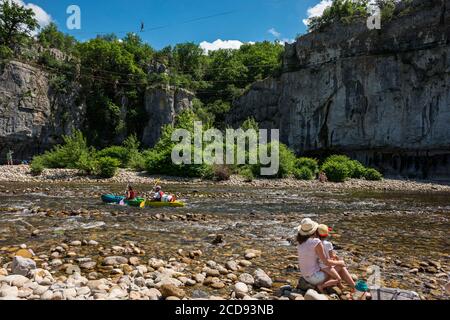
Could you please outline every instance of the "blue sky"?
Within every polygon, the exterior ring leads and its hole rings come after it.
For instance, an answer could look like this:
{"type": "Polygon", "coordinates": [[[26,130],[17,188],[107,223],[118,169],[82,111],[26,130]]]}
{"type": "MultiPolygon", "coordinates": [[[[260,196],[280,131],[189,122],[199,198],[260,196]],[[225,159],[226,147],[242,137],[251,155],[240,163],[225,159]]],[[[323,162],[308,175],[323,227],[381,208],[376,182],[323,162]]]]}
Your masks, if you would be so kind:
{"type": "MultiPolygon", "coordinates": [[[[207,42],[212,43],[219,39],[224,41],[233,40],[238,40],[242,42],[250,42],[268,40],[290,40],[295,38],[297,34],[306,33],[306,27],[302,20],[308,17],[307,9],[319,4],[321,0],[233,0],[223,1],[201,0],[71,0],[14,0],[34,7],[39,6],[47,13],[49,17],[40,17],[40,20],[50,19],[56,23],[62,31],[73,35],[78,39],[82,41],[95,37],[98,32],[104,33],[115,32],[120,38],[127,32],[139,32],[141,20],[145,23],[146,32],[140,33],[141,37],[153,47],[159,49],[165,46],[188,41],[198,43],[207,42]],[[71,30],[66,29],[67,8],[71,3],[79,6],[81,10],[82,30],[71,30]],[[186,21],[218,14],[222,15],[191,22],[186,21]],[[165,26],[157,30],[147,30],[158,26],[165,26]]],[[[328,0],[322,0],[323,5],[328,0]]]]}

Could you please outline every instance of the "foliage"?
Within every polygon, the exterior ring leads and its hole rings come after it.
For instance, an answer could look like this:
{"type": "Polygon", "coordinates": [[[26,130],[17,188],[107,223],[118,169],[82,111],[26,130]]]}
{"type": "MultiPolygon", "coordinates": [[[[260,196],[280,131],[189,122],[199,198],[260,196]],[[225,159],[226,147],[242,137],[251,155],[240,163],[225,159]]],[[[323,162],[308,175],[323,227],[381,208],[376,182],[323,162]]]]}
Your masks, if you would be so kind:
{"type": "Polygon", "coordinates": [[[322,16],[310,18],[308,28],[312,31],[319,30],[333,23],[341,22],[346,23],[351,23],[355,18],[360,17],[366,17],[368,14],[369,4],[369,0],[333,0],[332,4],[324,10],[322,16]]]}
{"type": "Polygon", "coordinates": [[[296,167],[297,169],[308,168],[314,176],[319,172],[319,165],[317,160],[315,159],[303,157],[300,158],[296,160],[296,167]]]}
{"type": "Polygon", "coordinates": [[[107,148],[106,148],[98,152],[98,157],[106,157],[115,159],[119,161],[120,165],[120,167],[125,168],[127,165],[129,160],[128,149],[122,146],[112,146],[107,148]]]}
{"type": "Polygon", "coordinates": [[[333,155],[326,159],[325,164],[328,162],[338,162],[346,166],[348,170],[348,178],[352,178],[359,179],[363,177],[365,171],[365,167],[358,161],[350,159],[348,156],[342,155],[333,155]]]}
{"type": "Polygon", "coordinates": [[[376,0],[376,4],[381,11],[381,17],[382,21],[389,21],[393,17],[396,6],[395,0],[376,0]]]}
{"type": "Polygon", "coordinates": [[[163,174],[176,176],[197,177],[209,177],[213,176],[212,171],[212,167],[206,164],[193,164],[189,165],[183,164],[174,164],[172,161],[172,149],[177,144],[171,140],[172,134],[176,129],[185,129],[192,133],[194,132],[194,121],[198,121],[198,117],[190,110],[185,110],[177,116],[175,125],[168,125],[163,128],[162,135],[159,141],[153,149],[145,154],[146,169],[149,174],[163,174]]]}
{"type": "Polygon", "coordinates": [[[342,155],[333,155],[326,159],[323,165],[322,164],[322,169],[326,174],[329,180],[336,182],[341,182],[349,178],[359,179],[364,178],[368,180],[378,180],[382,178],[382,176],[379,172],[374,169],[368,169],[358,161],[350,159],[349,157],[342,155]]]}
{"type": "Polygon", "coordinates": [[[315,177],[315,175],[311,169],[305,166],[302,166],[302,167],[294,169],[294,175],[296,179],[301,180],[313,180],[315,177]]]}
{"type": "MultiPolygon", "coordinates": [[[[279,149],[279,153],[278,157],[279,163],[279,169],[277,173],[273,175],[265,176],[261,177],[268,178],[285,178],[292,174],[295,168],[297,159],[294,153],[285,145],[281,143],[278,143],[279,149]]],[[[261,169],[265,167],[259,161],[257,165],[252,165],[253,174],[257,176],[261,176],[261,169]]],[[[274,146],[274,141],[264,146],[259,145],[259,148],[264,148],[267,152],[268,156],[272,154],[272,150],[274,146]]]]}
{"type": "Polygon", "coordinates": [[[239,175],[243,177],[245,182],[251,182],[254,180],[254,176],[253,172],[251,168],[247,166],[243,166],[239,171],[239,175]]]}
{"type": "Polygon", "coordinates": [[[383,179],[383,175],[380,172],[375,169],[370,168],[366,170],[364,174],[364,178],[367,180],[374,181],[380,181],[383,179]]]}
{"type": "Polygon", "coordinates": [[[0,45],[0,59],[3,60],[7,60],[13,57],[13,52],[8,46],[4,45],[0,45]]]}
{"type": "Polygon", "coordinates": [[[116,159],[109,157],[102,157],[98,159],[98,168],[97,175],[103,178],[111,178],[115,176],[120,165],[120,161],[116,159]]]}
{"type": "Polygon", "coordinates": [[[30,168],[31,168],[31,174],[34,175],[38,176],[41,175],[45,168],[44,163],[44,159],[40,156],[35,156],[32,161],[30,168]]]}
{"type": "Polygon", "coordinates": [[[0,46],[6,46],[13,50],[24,43],[24,42],[31,35],[29,34],[39,26],[32,9],[28,9],[14,1],[0,1],[0,46]]]}
{"type": "Polygon", "coordinates": [[[50,23],[49,25],[43,28],[40,32],[37,37],[39,43],[45,48],[55,48],[60,50],[66,53],[72,53],[75,49],[77,42],[75,38],[69,35],[67,35],[59,31],[55,23],[50,23]]]}
{"type": "Polygon", "coordinates": [[[327,161],[322,167],[322,171],[324,171],[330,181],[335,182],[343,182],[350,177],[350,173],[348,166],[345,163],[337,161],[327,161]]]}
{"type": "Polygon", "coordinates": [[[86,140],[81,131],[76,131],[70,136],[63,136],[64,143],[55,147],[51,150],[42,155],[42,160],[45,167],[50,168],[64,168],[77,169],[79,160],[83,157],[90,157],[93,151],[88,145],[86,140]]]}

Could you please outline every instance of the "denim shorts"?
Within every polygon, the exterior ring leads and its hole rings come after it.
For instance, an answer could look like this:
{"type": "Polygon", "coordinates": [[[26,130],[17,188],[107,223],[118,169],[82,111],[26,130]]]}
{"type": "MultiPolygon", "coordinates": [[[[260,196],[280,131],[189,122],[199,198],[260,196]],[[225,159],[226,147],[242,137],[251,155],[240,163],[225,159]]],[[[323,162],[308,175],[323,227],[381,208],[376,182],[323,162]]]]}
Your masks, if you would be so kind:
{"type": "Polygon", "coordinates": [[[314,274],[310,276],[306,277],[303,278],[309,283],[316,286],[324,282],[325,282],[326,278],[327,277],[325,273],[321,271],[319,271],[314,274]]]}

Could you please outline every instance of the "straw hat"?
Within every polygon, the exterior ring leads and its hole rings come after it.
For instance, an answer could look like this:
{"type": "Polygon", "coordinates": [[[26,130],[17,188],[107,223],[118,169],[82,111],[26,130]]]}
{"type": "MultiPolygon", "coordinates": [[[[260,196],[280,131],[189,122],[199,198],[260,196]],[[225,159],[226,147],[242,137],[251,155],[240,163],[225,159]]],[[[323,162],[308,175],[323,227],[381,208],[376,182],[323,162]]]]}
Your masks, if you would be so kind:
{"type": "Polygon", "coordinates": [[[298,228],[298,233],[303,236],[313,235],[317,230],[319,225],[318,223],[314,221],[309,218],[305,218],[307,219],[303,219],[301,224],[298,228]]]}

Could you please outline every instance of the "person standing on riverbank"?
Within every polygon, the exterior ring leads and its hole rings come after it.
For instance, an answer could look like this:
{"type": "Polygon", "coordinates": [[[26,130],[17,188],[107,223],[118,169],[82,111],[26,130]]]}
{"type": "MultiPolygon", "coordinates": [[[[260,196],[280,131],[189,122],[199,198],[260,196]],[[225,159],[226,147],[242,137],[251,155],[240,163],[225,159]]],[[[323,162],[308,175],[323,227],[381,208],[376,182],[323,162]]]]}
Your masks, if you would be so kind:
{"type": "Polygon", "coordinates": [[[14,152],[10,149],[9,149],[6,156],[7,158],[7,165],[10,166],[14,165],[13,156],[14,152]]]}

